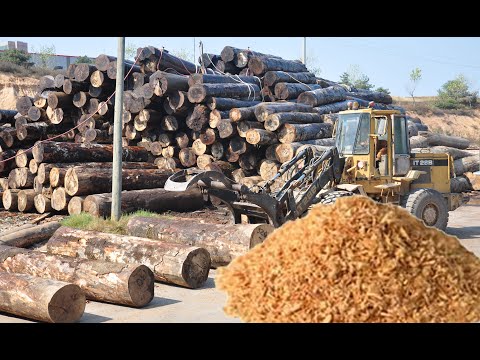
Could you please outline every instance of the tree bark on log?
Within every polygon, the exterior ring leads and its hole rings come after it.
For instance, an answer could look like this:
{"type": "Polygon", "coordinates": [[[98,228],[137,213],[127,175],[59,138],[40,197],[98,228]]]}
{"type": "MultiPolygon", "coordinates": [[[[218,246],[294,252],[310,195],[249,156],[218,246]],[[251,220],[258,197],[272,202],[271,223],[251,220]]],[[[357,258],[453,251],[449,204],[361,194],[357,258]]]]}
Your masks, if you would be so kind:
{"type": "MultiPolygon", "coordinates": [[[[39,163],[44,162],[48,163],[59,162],[82,162],[86,161],[95,162],[111,162],[113,159],[113,145],[93,144],[80,144],[60,142],[53,142],[49,141],[40,143],[33,149],[33,158],[39,163]]],[[[122,149],[122,161],[145,162],[149,160],[149,153],[143,148],[136,146],[129,146],[122,149]]]]}
{"type": "Polygon", "coordinates": [[[42,194],[38,194],[34,197],[34,201],[35,209],[36,209],[38,213],[43,214],[52,211],[51,202],[51,200],[44,195],[42,194]]]}
{"type": "Polygon", "coordinates": [[[273,231],[273,226],[266,224],[205,224],[197,223],[193,224],[190,220],[173,220],[158,218],[154,218],[132,217],[127,224],[128,233],[132,235],[147,237],[159,240],[167,241],[194,246],[200,246],[206,249],[210,252],[213,267],[223,266],[231,262],[234,258],[244,254],[256,245],[262,243],[269,234],[273,231]]]}
{"type": "Polygon", "coordinates": [[[446,146],[455,148],[460,149],[467,149],[470,145],[470,141],[464,138],[455,136],[444,135],[431,133],[432,132],[420,131],[419,135],[427,139],[429,146],[446,146]]]}
{"type": "Polygon", "coordinates": [[[209,74],[191,74],[188,80],[188,85],[191,86],[199,84],[204,84],[208,83],[213,84],[222,84],[231,83],[235,84],[242,83],[256,84],[256,85],[260,86],[260,81],[257,77],[249,76],[238,76],[240,75],[229,76],[209,74]]]}
{"type": "Polygon", "coordinates": [[[142,307],[146,305],[154,298],[154,274],[147,266],[134,264],[122,264],[96,260],[82,259],[59,255],[55,255],[29,250],[0,245],[0,270],[10,273],[26,274],[40,278],[46,278],[71,283],[80,287],[85,293],[87,299],[136,307],[142,307]]]}
{"type": "Polygon", "coordinates": [[[244,138],[243,138],[236,136],[230,140],[229,145],[228,147],[229,151],[236,153],[240,155],[244,153],[248,150],[249,146],[244,138]]]}
{"type": "Polygon", "coordinates": [[[390,104],[392,104],[393,101],[391,96],[390,95],[383,92],[378,92],[358,89],[356,92],[349,92],[348,95],[369,101],[373,101],[377,103],[390,104]]]}
{"type": "MultiPolygon", "coordinates": [[[[428,148],[428,151],[434,153],[446,153],[450,154],[453,158],[455,160],[474,155],[471,152],[445,146],[434,146],[428,148]]],[[[410,153],[419,153],[424,152],[426,151],[421,148],[412,148],[410,153]]]]}
{"type": "Polygon", "coordinates": [[[320,150],[335,146],[335,139],[331,138],[325,139],[319,139],[300,142],[295,142],[286,144],[282,144],[276,147],[275,151],[276,159],[281,163],[289,161],[297,154],[299,148],[303,146],[309,145],[319,149],[320,150]]]}
{"type": "Polygon", "coordinates": [[[106,71],[110,62],[116,60],[116,57],[111,56],[104,54],[100,54],[95,60],[95,65],[98,70],[102,71],[106,71]]]}
{"type": "MultiPolygon", "coordinates": [[[[69,168],[65,176],[65,189],[68,195],[73,196],[89,195],[96,193],[102,193],[111,190],[112,183],[111,170],[85,169],[80,170],[73,168],[69,168]]],[[[171,172],[166,172],[159,169],[122,169],[122,189],[127,190],[134,190],[156,188],[163,187],[171,172]]]]}
{"type": "Polygon", "coordinates": [[[70,95],[63,92],[50,92],[48,96],[47,102],[49,107],[54,110],[57,108],[67,108],[72,107],[73,101],[73,97],[70,95]]]}
{"type": "Polygon", "coordinates": [[[266,121],[264,122],[264,126],[266,130],[273,131],[277,130],[281,125],[289,123],[294,124],[301,124],[322,123],[323,120],[320,114],[314,113],[290,112],[285,113],[279,113],[273,114],[268,116],[266,121]]]}
{"type": "Polygon", "coordinates": [[[264,76],[264,83],[266,86],[273,87],[278,83],[298,83],[298,82],[306,84],[317,84],[317,79],[316,81],[315,75],[309,72],[303,72],[293,73],[281,71],[267,71],[264,76]]]}
{"type": "Polygon", "coordinates": [[[229,118],[236,122],[247,120],[256,120],[255,115],[255,106],[250,106],[252,107],[235,108],[231,109],[229,113],[229,118]]]}
{"type": "Polygon", "coordinates": [[[237,124],[237,128],[238,134],[240,137],[245,138],[246,136],[247,131],[251,129],[264,129],[264,127],[262,123],[255,121],[239,121],[237,124]]]}
{"type": "Polygon", "coordinates": [[[24,248],[41,242],[49,239],[52,235],[61,225],[57,222],[48,222],[31,228],[20,230],[16,232],[3,236],[0,235],[0,245],[5,245],[19,247],[24,248]]]}
{"type": "Polygon", "coordinates": [[[236,57],[234,57],[233,62],[238,68],[245,68],[248,64],[249,61],[253,56],[271,58],[276,58],[280,59],[282,58],[274,55],[266,54],[265,54],[257,52],[247,49],[248,50],[242,50],[236,54],[236,57]]]}
{"type": "Polygon", "coordinates": [[[252,128],[247,131],[245,139],[249,144],[258,145],[270,145],[276,143],[278,143],[279,139],[277,137],[277,133],[262,129],[258,129],[252,128]]]}
{"type": "Polygon", "coordinates": [[[47,248],[49,253],[94,260],[117,262],[128,264],[143,264],[152,270],[157,281],[171,283],[190,288],[197,288],[203,285],[207,279],[211,260],[208,251],[200,247],[147,239],[138,237],[103,233],[92,231],[86,231],[66,227],[62,227],[56,231],[47,244],[47,248]]]}
{"type": "Polygon", "coordinates": [[[275,113],[292,112],[306,112],[310,113],[314,112],[313,108],[309,105],[289,102],[285,102],[283,103],[267,103],[256,106],[254,112],[256,117],[258,121],[263,122],[267,120],[268,116],[275,113]]]}
{"type": "Polygon", "coordinates": [[[261,101],[257,101],[241,100],[228,98],[218,97],[212,97],[207,100],[207,105],[210,110],[217,110],[221,111],[230,110],[234,108],[238,108],[251,107],[257,105],[261,103],[261,101]]]}
{"type": "Polygon", "coordinates": [[[205,105],[197,104],[189,112],[186,118],[185,122],[188,128],[197,131],[201,131],[207,124],[209,119],[210,111],[205,105]]]}
{"type": "Polygon", "coordinates": [[[193,103],[200,103],[205,101],[207,97],[227,97],[239,99],[246,98],[250,100],[256,100],[260,99],[260,89],[258,85],[250,84],[234,84],[228,83],[226,84],[199,84],[191,86],[188,91],[188,99],[193,103]]]}
{"type": "Polygon", "coordinates": [[[88,92],[90,87],[90,84],[86,82],[81,82],[69,79],[65,79],[63,86],[63,90],[66,94],[73,95],[81,91],[88,92]]]}
{"type": "Polygon", "coordinates": [[[322,88],[311,91],[307,91],[301,94],[298,98],[298,102],[306,104],[314,107],[318,106],[332,103],[346,100],[347,92],[343,87],[339,86],[333,86],[326,88],[322,88]]]}
{"type": "Polygon", "coordinates": [[[139,59],[142,66],[142,72],[151,73],[155,72],[158,69],[163,71],[168,69],[172,69],[181,74],[185,75],[189,75],[193,73],[197,72],[197,66],[190,62],[179,58],[165,51],[160,50],[151,46],[149,46],[138,50],[145,54],[145,57],[143,59],[139,59]]]}
{"type": "Polygon", "coordinates": [[[429,146],[428,139],[422,136],[413,136],[409,138],[410,144],[410,148],[428,148],[429,146]]]}
{"type": "Polygon", "coordinates": [[[263,75],[268,71],[275,71],[298,72],[308,72],[308,70],[304,64],[300,62],[281,59],[275,58],[268,58],[255,56],[250,59],[248,63],[248,67],[255,75],[259,76],[263,75]]]}
{"type": "Polygon", "coordinates": [[[301,94],[307,91],[313,91],[311,90],[321,89],[320,85],[312,84],[289,83],[285,83],[277,83],[274,88],[274,92],[275,98],[283,100],[293,99],[297,99],[301,94]]]}
{"type": "Polygon", "coordinates": [[[473,190],[472,185],[469,180],[469,179],[463,176],[458,176],[450,179],[450,191],[453,193],[460,193],[469,191],[473,190]]]}
{"type": "Polygon", "coordinates": [[[332,136],[332,125],[325,123],[321,124],[284,124],[278,132],[278,138],[279,142],[284,143],[301,142],[301,141],[317,139],[327,138],[332,136]]]}
{"type": "Polygon", "coordinates": [[[85,293],[76,285],[61,281],[39,278],[24,274],[16,274],[0,272],[0,311],[11,314],[39,321],[54,323],[70,323],[77,322],[83,315],[86,303],[85,293]]]}
{"type": "Polygon", "coordinates": [[[21,115],[26,116],[28,113],[28,111],[33,104],[33,98],[32,98],[28,96],[22,96],[17,98],[16,103],[16,109],[21,115]]]}

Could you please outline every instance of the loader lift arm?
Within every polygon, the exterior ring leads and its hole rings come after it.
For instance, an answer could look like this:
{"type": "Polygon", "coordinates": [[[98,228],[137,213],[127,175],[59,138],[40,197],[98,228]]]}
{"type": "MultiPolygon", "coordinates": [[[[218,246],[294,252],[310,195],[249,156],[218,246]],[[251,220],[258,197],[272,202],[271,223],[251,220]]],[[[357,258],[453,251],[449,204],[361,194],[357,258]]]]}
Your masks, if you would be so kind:
{"type": "Polygon", "coordinates": [[[295,219],[303,215],[313,203],[319,192],[329,183],[338,184],[343,170],[344,160],[339,157],[337,149],[333,147],[321,152],[316,151],[314,147],[306,147],[291,160],[283,164],[276,175],[265,184],[258,193],[243,185],[237,184],[220,173],[212,171],[202,171],[195,169],[186,169],[172,175],[165,184],[165,189],[171,191],[184,191],[194,186],[198,186],[204,194],[220,199],[230,210],[234,217],[235,223],[241,223],[241,215],[247,216],[250,222],[266,222],[278,227],[287,221],[295,219]],[[288,179],[278,191],[272,192],[271,188],[275,181],[283,176],[288,179]]]}

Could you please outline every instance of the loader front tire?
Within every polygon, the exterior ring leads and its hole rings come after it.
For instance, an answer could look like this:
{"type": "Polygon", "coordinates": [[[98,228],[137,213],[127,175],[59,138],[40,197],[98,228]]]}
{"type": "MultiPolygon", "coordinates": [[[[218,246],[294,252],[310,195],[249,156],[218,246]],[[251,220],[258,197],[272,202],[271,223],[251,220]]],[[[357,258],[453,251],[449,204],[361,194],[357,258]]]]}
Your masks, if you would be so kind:
{"type": "Polygon", "coordinates": [[[400,204],[403,207],[413,215],[422,220],[426,224],[424,225],[435,227],[441,230],[445,230],[447,226],[449,215],[446,202],[442,195],[437,191],[432,189],[418,189],[406,196],[402,197],[400,204]]]}

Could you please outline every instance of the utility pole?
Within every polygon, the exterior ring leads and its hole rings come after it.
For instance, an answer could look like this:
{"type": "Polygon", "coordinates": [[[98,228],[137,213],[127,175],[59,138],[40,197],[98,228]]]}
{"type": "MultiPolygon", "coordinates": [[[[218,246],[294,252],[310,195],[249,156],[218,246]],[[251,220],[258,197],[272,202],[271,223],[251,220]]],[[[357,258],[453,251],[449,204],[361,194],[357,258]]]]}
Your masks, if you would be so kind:
{"type": "Polygon", "coordinates": [[[306,37],[303,37],[303,42],[302,40],[303,48],[303,54],[302,61],[305,66],[306,64],[306,48],[307,50],[306,41],[306,37]]]}
{"type": "Polygon", "coordinates": [[[122,180],[122,121],[124,86],[124,69],[125,47],[125,37],[119,37],[118,40],[116,86],[115,100],[114,123],[113,156],[112,183],[112,195],[111,216],[112,220],[117,221],[120,219],[121,213],[121,202],[122,180]]]}

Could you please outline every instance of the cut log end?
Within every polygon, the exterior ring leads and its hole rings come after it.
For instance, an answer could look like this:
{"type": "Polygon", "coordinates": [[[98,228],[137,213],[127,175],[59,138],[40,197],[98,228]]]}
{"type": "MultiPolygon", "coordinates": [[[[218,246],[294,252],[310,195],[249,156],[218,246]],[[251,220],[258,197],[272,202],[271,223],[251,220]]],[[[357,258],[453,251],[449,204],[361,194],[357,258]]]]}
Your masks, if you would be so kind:
{"type": "MultiPolygon", "coordinates": [[[[128,280],[128,289],[131,300],[132,306],[138,307],[142,307],[150,303],[154,296],[154,274],[148,267],[144,265],[140,265],[132,272],[128,280]]],[[[208,270],[207,275],[208,277],[208,270]]]]}
{"type": "Polygon", "coordinates": [[[182,275],[184,279],[187,279],[187,285],[191,288],[197,288],[203,285],[208,278],[209,271],[211,264],[211,260],[209,252],[203,248],[197,248],[189,253],[187,257],[187,261],[184,262],[182,269],[182,275]]]}
{"type": "Polygon", "coordinates": [[[52,297],[48,305],[48,312],[51,322],[56,323],[70,323],[78,321],[84,313],[86,302],[86,298],[84,292],[77,285],[71,284],[67,284],[56,291],[56,292],[52,297]]]}

